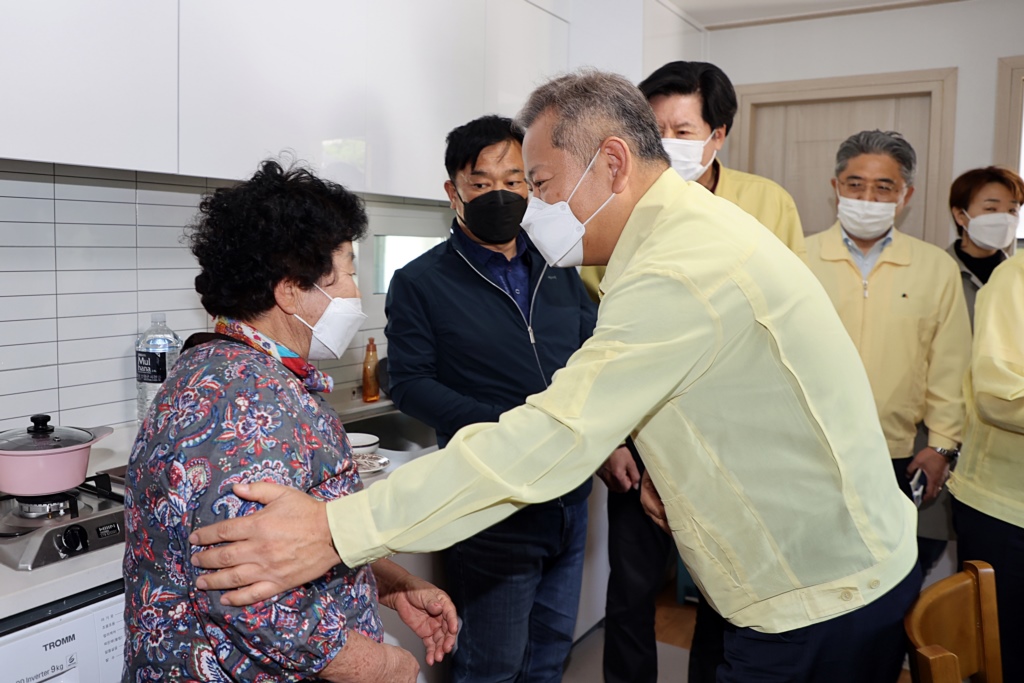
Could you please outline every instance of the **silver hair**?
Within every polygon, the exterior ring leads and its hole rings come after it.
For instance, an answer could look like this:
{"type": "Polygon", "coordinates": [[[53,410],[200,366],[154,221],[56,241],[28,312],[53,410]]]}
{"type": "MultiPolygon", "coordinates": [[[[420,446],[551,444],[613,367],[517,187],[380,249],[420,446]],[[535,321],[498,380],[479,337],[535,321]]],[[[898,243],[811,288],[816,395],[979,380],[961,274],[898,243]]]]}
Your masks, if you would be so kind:
{"type": "Polygon", "coordinates": [[[916,172],[916,154],[913,148],[900,132],[873,130],[860,132],[847,138],[839,147],[836,157],[835,176],[838,177],[846,168],[850,159],[865,154],[878,154],[890,156],[899,165],[902,178],[907,186],[913,186],[916,172]]]}
{"type": "Polygon", "coordinates": [[[620,137],[626,142],[634,156],[643,161],[669,163],[669,158],[662,145],[660,132],[651,106],[638,88],[622,76],[593,69],[583,69],[556,78],[535,89],[516,118],[516,124],[525,131],[544,113],[552,111],[557,119],[552,131],[552,143],[554,147],[564,149],[583,166],[587,165],[598,149],[602,141],[612,136],[620,137]]]}

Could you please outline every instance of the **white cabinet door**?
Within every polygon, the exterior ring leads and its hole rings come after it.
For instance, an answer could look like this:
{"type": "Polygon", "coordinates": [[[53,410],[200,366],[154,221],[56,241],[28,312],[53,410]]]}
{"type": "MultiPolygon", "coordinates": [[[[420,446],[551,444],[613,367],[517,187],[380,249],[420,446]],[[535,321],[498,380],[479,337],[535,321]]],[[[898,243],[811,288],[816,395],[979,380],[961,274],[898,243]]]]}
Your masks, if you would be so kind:
{"type": "Polygon", "coordinates": [[[365,80],[368,44],[366,6],[372,4],[358,0],[296,0],[286,3],[269,0],[181,0],[180,129],[180,173],[225,178],[248,178],[262,159],[282,155],[306,162],[317,172],[354,190],[366,190],[367,157],[365,80]]]}
{"type": "MultiPolygon", "coordinates": [[[[375,193],[445,200],[443,185],[446,176],[444,165],[445,136],[452,129],[484,114],[485,48],[485,3],[478,0],[433,0],[429,3],[413,0],[374,0],[369,7],[370,58],[368,64],[367,92],[368,190],[375,193]]],[[[503,79],[505,72],[487,73],[489,79],[503,79]]]]}
{"type": "Polygon", "coordinates": [[[0,0],[0,114],[0,157],[165,172],[177,172],[177,0],[91,0],[0,0]]]}
{"type": "Polygon", "coordinates": [[[484,87],[486,111],[513,117],[525,103],[528,96],[538,85],[567,70],[569,61],[569,23],[525,0],[487,0],[486,37],[486,52],[487,76],[484,87]]]}

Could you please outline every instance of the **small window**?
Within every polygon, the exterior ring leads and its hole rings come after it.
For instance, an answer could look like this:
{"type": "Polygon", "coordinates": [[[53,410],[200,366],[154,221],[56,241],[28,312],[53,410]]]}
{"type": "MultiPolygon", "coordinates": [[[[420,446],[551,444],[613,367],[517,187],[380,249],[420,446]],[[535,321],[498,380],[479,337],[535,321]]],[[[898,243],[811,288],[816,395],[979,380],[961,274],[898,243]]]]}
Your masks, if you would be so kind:
{"type": "Polygon", "coordinates": [[[431,248],[445,241],[446,237],[435,236],[427,237],[400,235],[378,235],[374,237],[375,257],[375,271],[374,293],[379,294],[386,294],[395,271],[407,264],[431,248]]]}

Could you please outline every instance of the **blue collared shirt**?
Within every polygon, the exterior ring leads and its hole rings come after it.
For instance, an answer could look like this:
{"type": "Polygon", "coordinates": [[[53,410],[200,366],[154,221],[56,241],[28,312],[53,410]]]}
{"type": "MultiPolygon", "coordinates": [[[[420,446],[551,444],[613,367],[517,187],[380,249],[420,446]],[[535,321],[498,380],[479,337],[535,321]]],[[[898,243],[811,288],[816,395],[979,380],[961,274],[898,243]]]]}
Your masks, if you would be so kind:
{"type": "Polygon", "coordinates": [[[866,254],[854,243],[844,229],[842,230],[843,241],[861,272],[863,279],[866,280],[869,274],[876,264],[883,251],[888,245],[892,243],[892,236],[894,228],[890,228],[884,237],[875,242],[866,254]]]}
{"type": "Polygon", "coordinates": [[[510,261],[504,254],[485,248],[466,236],[456,221],[451,228],[457,246],[476,267],[484,272],[491,280],[512,297],[525,318],[529,321],[529,269],[526,240],[520,232],[516,239],[516,254],[510,261]]]}

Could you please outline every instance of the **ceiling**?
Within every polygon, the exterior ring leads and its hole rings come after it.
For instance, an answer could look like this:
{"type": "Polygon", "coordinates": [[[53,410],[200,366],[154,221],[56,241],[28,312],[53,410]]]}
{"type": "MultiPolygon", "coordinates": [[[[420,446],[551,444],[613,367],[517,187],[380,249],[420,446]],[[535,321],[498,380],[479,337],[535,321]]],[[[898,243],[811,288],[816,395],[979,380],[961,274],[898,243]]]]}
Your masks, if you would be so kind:
{"type": "Polygon", "coordinates": [[[708,29],[728,28],[761,23],[770,23],[805,18],[885,10],[949,2],[957,2],[963,0],[658,0],[666,4],[675,5],[691,18],[708,29]]]}

